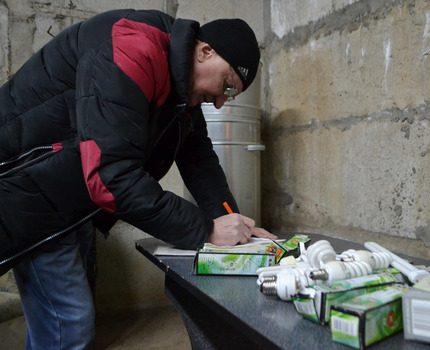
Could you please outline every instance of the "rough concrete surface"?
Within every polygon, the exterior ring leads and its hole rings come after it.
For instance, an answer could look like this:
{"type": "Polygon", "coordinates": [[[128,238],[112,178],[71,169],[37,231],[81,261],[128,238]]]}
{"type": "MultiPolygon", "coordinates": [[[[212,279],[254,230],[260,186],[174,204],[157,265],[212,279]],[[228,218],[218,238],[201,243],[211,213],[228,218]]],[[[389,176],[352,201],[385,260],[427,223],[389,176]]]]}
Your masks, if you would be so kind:
{"type": "Polygon", "coordinates": [[[312,222],[319,227],[329,222],[346,227],[360,228],[372,232],[386,232],[393,235],[415,238],[417,227],[426,227],[430,212],[429,198],[430,194],[430,187],[426,176],[430,170],[430,164],[427,153],[430,146],[430,135],[429,120],[418,117],[414,120],[399,120],[395,121],[390,118],[370,120],[346,127],[342,124],[338,127],[320,127],[310,131],[297,131],[293,128],[271,134],[271,140],[268,144],[268,153],[274,155],[272,159],[264,159],[272,165],[270,173],[266,170],[265,182],[266,198],[276,209],[270,208],[264,213],[274,221],[281,216],[288,222],[307,221],[309,226],[312,222]],[[288,195],[291,200],[280,207],[277,202],[282,196],[288,195]],[[281,191],[271,191],[271,187],[283,189],[281,191]],[[274,193],[273,199],[270,193],[274,193]]]}
{"type": "Polygon", "coordinates": [[[275,230],[307,230],[350,238],[369,237],[399,237],[399,248],[406,247],[411,243],[416,246],[416,254],[424,256],[428,253],[420,247],[420,241],[410,241],[402,238],[419,239],[430,247],[430,186],[428,179],[430,168],[430,58],[430,3],[426,1],[409,1],[364,0],[346,2],[324,1],[320,2],[272,1],[272,33],[268,34],[265,55],[266,65],[264,127],[263,141],[268,145],[263,157],[263,223],[275,230]],[[298,19],[283,27],[279,17],[287,14],[298,19]]]}
{"type": "Polygon", "coordinates": [[[319,38],[311,37],[298,48],[283,47],[287,41],[276,41],[266,49],[269,53],[268,84],[271,88],[267,90],[271,112],[271,121],[276,120],[276,125],[285,126],[308,124],[312,119],[325,120],[367,115],[375,112],[393,108],[403,109],[420,105],[429,100],[430,90],[430,37],[429,16],[430,6],[429,2],[418,2],[413,11],[404,7],[394,7],[387,13],[387,17],[372,21],[365,26],[359,26],[355,31],[341,30],[319,38]]]}
{"type": "Polygon", "coordinates": [[[264,40],[264,17],[262,16],[266,2],[259,0],[246,0],[245,2],[242,0],[214,0],[210,1],[192,0],[178,0],[178,3],[176,16],[179,18],[191,18],[196,20],[203,24],[209,21],[219,18],[241,18],[248,22],[255,32],[258,41],[261,42],[264,40]]]}
{"type": "Polygon", "coordinates": [[[0,82],[5,81],[9,74],[8,70],[9,64],[9,53],[10,53],[8,41],[8,25],[9,27],[8,18],[8,11],[7,7],[0,3],[0,82]]]}
{"type": "MultiPolygon", "coordinates": [[[[180,316],[177,313],[172,306],[167,306],[162,308],[153,308],[142,310],[130,310],[125,313],[119,313],[98,315],[96,322],[96,327],[95,350],[138,350],[142,349],[153,350],[186,350],[191,349],[189,338],[180,316]]],[[[24,317],[17,317],[4,322],[0,322],[0,350],[21,349],[25,348],[26,329],[24,317]]]]}
{"type": "Polygon", "coordinates": [[[22,311],[20,301],[19,294],[15,293],[4,292],[0,291],[0,323],[22,315],[22,311]]]}

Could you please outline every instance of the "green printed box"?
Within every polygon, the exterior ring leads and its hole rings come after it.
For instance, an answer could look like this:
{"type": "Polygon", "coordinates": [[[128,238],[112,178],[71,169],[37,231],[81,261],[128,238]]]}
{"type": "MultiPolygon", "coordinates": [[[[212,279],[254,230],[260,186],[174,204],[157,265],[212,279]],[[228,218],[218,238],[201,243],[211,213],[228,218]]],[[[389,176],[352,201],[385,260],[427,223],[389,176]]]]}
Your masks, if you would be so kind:
{"type": "Polygon", "coordinates": [[[404,335],[405,339],[417,340],[420,341],[430,343],[430,276],[427,276],[414,285],[403,297],[403,317],[404,335]]]}
{"type": "Polygon", "coordinates": [[[327,324],[330,320],[330,310],[332,305],[339,304],[354,297],[380,289],[387,285],[399,282],[397,276],[390,273],[379,273],[345,280],[337,281],[330,284],[323,283],[310,286],[314,291],[308,295],[298,295],[293,300],[296,310],[304,317],[312,321],[323,324],[327,324]]]}
{"type": "Polygon", "coordinates": [[[235,254],[231,253],[209,252],[198,252],[196,256],[195,269],[195,273],[198,275],[246,275],[255,276],[258,268],[275,265],[275,255],[272,253],[264,253],[260,254],[254,253],[241,253],[235,254]]]}
{"type": "Polygon", "coordinates": [[[293,257],[298,257],[300,254],[299,247],[300,243],[303,243],[306,248],[308,244],[310,240],[310,239],[307,235],[301,234],[296,234],[287,240],[285,240],[281,243],[280,244],[285,251],[285,254],[295,256],[293,257]]]}
{"type": "Polygon", "coordinates": [[[330,324],[333,340],[357,349],[363,349],[368,346],[380,341],[402,330],[403,326],[402,313],[402,295],[406,292],[407,288],[399,285],[394,286],[389,286],[374,292],[361,295],[339,304],[332,306],[330,324]]]}
{"type": "Polygon", "coordinates": [[[302,235],[296,235],[288,240],[278,240],[274,241],[266,239],[253,238],[250,243],[241,245],[224,247],[214,245],[206,243],[203,248],[197,251],[194,262],[194,272],[198,275],[241,275],[256,276],[258,268],[276,265],[284,255],[297,248],[300,242],[305,242],[309,241],[308,236],[302,235]]]}

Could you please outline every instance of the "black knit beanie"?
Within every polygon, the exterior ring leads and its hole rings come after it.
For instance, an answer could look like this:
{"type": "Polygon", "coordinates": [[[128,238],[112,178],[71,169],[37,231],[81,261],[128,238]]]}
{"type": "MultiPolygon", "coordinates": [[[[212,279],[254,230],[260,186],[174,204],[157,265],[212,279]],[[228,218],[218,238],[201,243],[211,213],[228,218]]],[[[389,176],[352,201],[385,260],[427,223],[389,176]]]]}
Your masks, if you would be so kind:
{"type": "Polygon", "coordinates": [[[199,40],[207,43],[225,60],[229,63],[236,72],[242,81],[244,86],[243,91],[252,83],[256,75],[260,58],[260,53],[257,40],[253,31],[246,22],[241,19],[218,19],[205,24],[200,27],[197,37],[199,40]]]}

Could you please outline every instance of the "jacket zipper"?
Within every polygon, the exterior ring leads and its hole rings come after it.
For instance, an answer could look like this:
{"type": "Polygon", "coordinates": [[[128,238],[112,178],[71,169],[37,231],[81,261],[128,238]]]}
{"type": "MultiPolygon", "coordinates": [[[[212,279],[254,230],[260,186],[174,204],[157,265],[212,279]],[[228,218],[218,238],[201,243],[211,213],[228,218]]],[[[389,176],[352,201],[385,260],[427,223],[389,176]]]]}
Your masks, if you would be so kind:
{"type": "Polygon", "coordinates": [[[26,152],[25,152],[14,158],[0,163],[0,168],[3,166],[10,165],[19,161],[29,156],[35,152],[40,151],[45,151],[43,150],[49,151],[42,154],[29,161],[17,166],[2,173],[0,173],[0,177],[2,177],[24,168],[37,162],[57,152],[61,146],[56,147],[53,145],[45,145],[43,146],[39,146],[32,149],[26,152]]]}
{"type": "Polygon", "coordinates": [[[35,152],[35,151],[44,150],[52,150],[54,146],[50,145],[48,146],[39,146],[32,149],[24,153],[23,153],[16,157],[10,160],[6,161],[0,163],[0,167],[2,166],[11,164],[18,161],[23,158],[35,152]]]}

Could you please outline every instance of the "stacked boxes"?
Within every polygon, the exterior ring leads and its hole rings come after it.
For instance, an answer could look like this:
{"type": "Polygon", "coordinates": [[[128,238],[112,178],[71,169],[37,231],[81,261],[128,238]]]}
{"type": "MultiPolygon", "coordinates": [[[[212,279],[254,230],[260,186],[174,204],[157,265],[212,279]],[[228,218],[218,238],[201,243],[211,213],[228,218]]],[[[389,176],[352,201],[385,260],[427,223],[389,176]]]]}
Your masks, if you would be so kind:
{"type": "Polygon", "coordinates": [[[411,339],[430,343],[430,277],[426,277],[411,288],[403,297],[403,309],[404,331],[405,339],[411,339]]]}
{"type": "Polygon", "coordinates": [[[323,284],[311,286],[315,292],[307,296],[298,295],[293,301],[297,311],[304,317],[318,323],[327,324],[330,320],[330,309],[332,305],[341,303],[352,298],[381,288],[387,285],[399,282],[396,275],[389,273],[380,273],[346,280],[336,281],[329,285],[323,284]]]}
{"type": "Polygon", "coordinates": [[[227,247],[221,247],[212,245],[207,243],[204,247],[197,252],[194,262],[194,270],[197,275],[241,275],[256,276],[258,268],[271,266],[277,264],[281,258],[287,254],[297,254],[298,248],[300,242],[306,243],[310,239],[305,235],[295,235],[288,240],[275,241],[264,239],[253,239],[251,243],[237,246],[227,247]]]}
{"type": "Polygon", "coordinates": [[[333,340],[358,349],[362,349],[402,330],[403,326],[402,313],[402,296],[408,289],[398,286],[391,286],[369,293],[361,295],[333,306],[331,312],[331,317],[330,324],[333,340]]]}

